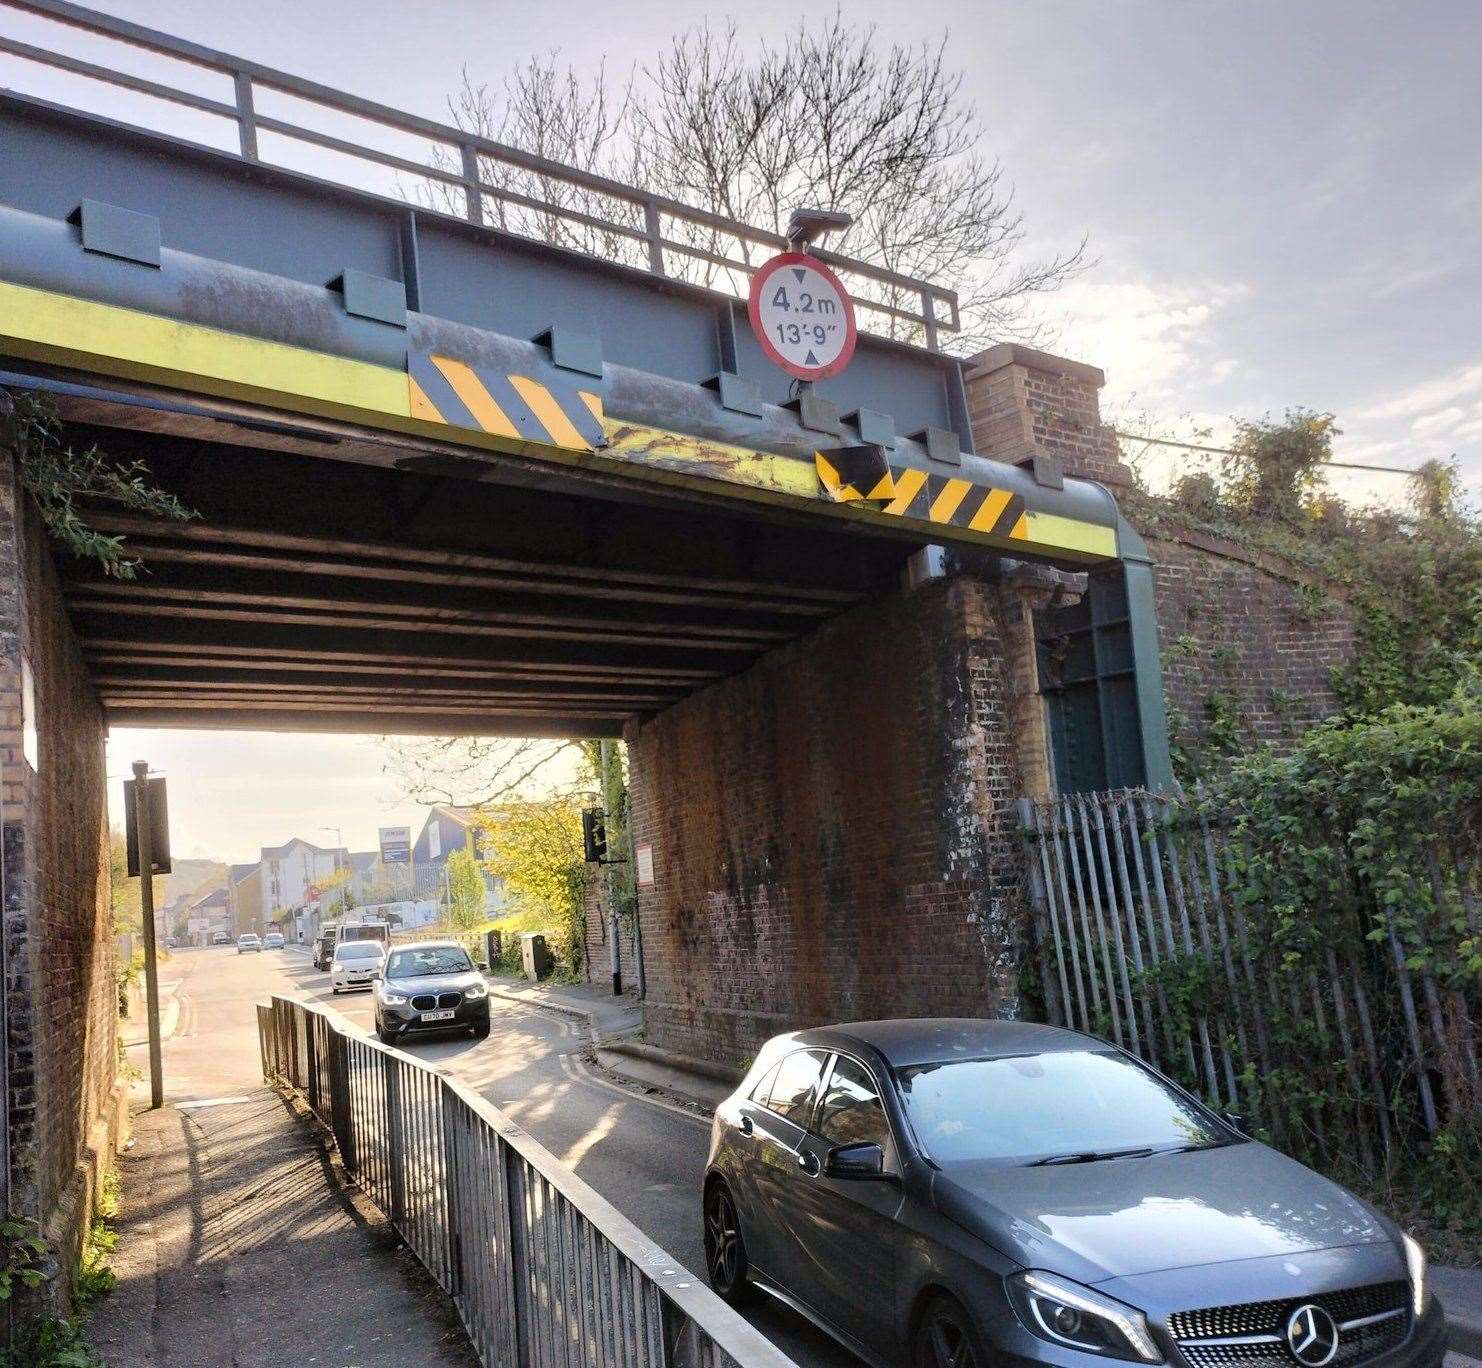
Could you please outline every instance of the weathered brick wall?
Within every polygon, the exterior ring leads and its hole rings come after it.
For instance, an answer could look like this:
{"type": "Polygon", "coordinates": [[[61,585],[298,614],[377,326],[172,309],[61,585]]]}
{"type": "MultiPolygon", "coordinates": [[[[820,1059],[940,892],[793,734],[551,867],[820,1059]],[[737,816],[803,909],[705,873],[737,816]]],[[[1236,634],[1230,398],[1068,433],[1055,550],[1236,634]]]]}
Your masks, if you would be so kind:
{"type": "MultiPolygon", "coordinates": [[[[1303,572],[1280,560],[1192,530],[1151,538],[1159,632],[1173,745],[1192,747],[1206,734],[1219,731],[1227,709],[1235,720],[1235,742],[1286,745],[1302,730],[1337,710],[1330,672],[1351,658],[1354,645],[1353,619],[1330,586],[1311,583],[1303,572]]],[[[966,381],[974,438],[981,453],[1013,462],[1041,452],[1061,459],[1066,474],[1101,481],[1115,493],[1132,478],[1118,458],[1116,437],[1100,423],[1098,393],[1105,380],[1099,369],[1013,344],[1001,344],[974,357],[966,381]]],[[[1031,791],[1035,791],[1034,739],[1025,720],[1018,729],[1023,743],[1021,762],[1031,791]]],[[[1031,661],[1019,673],[1032,673],[1031,661]]]]}
{"type": "Polygon", "coordinates": [[[1338,710],[1331,671],[1351,659],[1355,644],[1354,617],[1329,587],[1310,580],[1294,567],[1200,533],[1188,532],[1180,538],[1151,540],[1165,686],[1174,745],[1186,745],[1216,729],[1228,710],[1243,743],[1266,743],[1284,749],[1307,727],[1338,710]]]}
{"type": "Polygon", "coordinates": [[[1098,394],[1106,379],[1100,369],[1016,344],[998,344],[973,357],[966,377],[969,417],[979,453],[1013,463],[1038,453],[1056,456],[1064,463],[1066,473],[1116,486],[1129,484],[1132,476],[1120,459],[1115,436],[1100,423],[1098,394]]]}
{"type": "Polygon", "coordinates": [[[638,895],[648,984],[644,1015],[648,1041],[684,1053],[739,1064],[776,1031],[832,1020],[939,1014],[1012,1015],[1018,1010],[1015,959],[1021,854],[1011,815],[1018,783],[995,589],[960,576],[863,605],[733,677],[678,704],[628,733],[635,842],[654,844],[655,883],[638,895]]]}
{"type": "Polygon", "coordinates": [[[103,717],[63,608],[46,537],[34,507],[16,486],[8,459],[0,470],[0,761],[4,770],[5,978],[10,1206],[41,1221],[68,1267],[87,1216],[98,1164],[96,1125],[108,1114],[115,1077],[115,950],[109,903],[103,717]],[[34,681],[39,768],[33,772],[22,751],[21,656],[29,659],[34,681]]]}

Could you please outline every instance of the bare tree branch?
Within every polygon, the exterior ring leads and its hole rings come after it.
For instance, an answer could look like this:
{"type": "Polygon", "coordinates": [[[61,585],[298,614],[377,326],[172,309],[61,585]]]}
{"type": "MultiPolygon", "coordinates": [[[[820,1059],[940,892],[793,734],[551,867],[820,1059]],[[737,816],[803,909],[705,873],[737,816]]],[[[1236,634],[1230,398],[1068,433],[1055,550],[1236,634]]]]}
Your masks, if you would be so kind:
{"type": "Polygon", "coordinates": [[[551,740],[540,738],[414,737],[382,736],[378,741],[386,755],[384,772],[398,779],[413,803],[480,806],[593,788],[590,743],[577,740],[551,740]]]}
{"type": "MultiPolygon", "coordinates": [[[[796,206],[824,205],[850,212],[856,223],[829,247],[909,277],[930,280],[959,292],[964,328],[950,345],[969,353],[996,339],[1043,340],[1034,303],[1089,266],[1085,244],[1043,258],[1025,254],[1026,227],[1000,163],[980,154],[986,131],[964,95],[962,74],[947,63],[946,37],[915,47],[884,43],[873,26],[854,24],[837,9],[822,21],[803,20],[778,43],[745,48],[733,25],[692,27],[616,85],[603,66],[586,75],[560,63],[555,53],[529,59],[496,86],[477,81],[467,72],[449,107],[456,124],[467,130],[779,233],[796,206]]],[[[629,264],[646,265],[646,244],[619,231],[518,203],[520,196],[641,232],[641,207],[490,161],[482,177],[510,198],[491,198],[496,222],[510,230],[629,264]]],[[[717,256],[754,265],[756,246],[706,225],[665,220],[664,235],[717,256]]],[[[747,273],[671,251],[665,269],[679,278],[745,295],[747,273]]],[[[856,292],[883,304],[913,310],[920,301],[892,286],[860,284],[856,292]]],[[[872,313],[871,330],[921,342],[920,325],[872,313]]],[[[461,189],[439,185],[424,192],[429,202],[462,213],[461,189]]]]}

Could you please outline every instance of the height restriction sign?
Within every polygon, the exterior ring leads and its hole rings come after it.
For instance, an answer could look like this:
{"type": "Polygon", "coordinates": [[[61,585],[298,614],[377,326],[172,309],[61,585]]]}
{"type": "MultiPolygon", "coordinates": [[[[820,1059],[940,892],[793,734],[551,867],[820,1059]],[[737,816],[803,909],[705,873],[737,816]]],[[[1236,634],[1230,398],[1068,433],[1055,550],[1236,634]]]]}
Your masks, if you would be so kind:
{"type": "Polygon", "coordinates": [[[764,263],[753,276],[748,303],[753,332],[769,359],[789,374],[810,382],[842,372],[853,356],[857,333],[852,302],[837,276],[816,258],[801,252],[786,252],[764,263]]]}

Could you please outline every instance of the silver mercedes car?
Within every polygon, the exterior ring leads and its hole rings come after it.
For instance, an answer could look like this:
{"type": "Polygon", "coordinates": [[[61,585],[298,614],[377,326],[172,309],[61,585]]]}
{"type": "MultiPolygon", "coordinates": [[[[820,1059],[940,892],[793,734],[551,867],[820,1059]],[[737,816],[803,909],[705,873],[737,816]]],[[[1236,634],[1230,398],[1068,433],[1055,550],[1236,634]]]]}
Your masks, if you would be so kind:
{"type": "Polygon", "coordinates": [[[1102,1040],[1044,1025],[969,1019],[862,1022],[777,1036],[764,1047],[740,1088],[717,1109],[702,1199],[707,1270],[714,1289],[733,1303],[758,1290],[791,1305],[871,1363],[892,1368],[988,1368],[988,1364],[1102,1368],[1107,1359],[1184,1368],[1436,1368],[1446,1347],[1442,1313],[1426,1286],[1426,1260],[1418,1244],[1345,1189],[1250,1137],[1141,1061],[1102,1040]]]}

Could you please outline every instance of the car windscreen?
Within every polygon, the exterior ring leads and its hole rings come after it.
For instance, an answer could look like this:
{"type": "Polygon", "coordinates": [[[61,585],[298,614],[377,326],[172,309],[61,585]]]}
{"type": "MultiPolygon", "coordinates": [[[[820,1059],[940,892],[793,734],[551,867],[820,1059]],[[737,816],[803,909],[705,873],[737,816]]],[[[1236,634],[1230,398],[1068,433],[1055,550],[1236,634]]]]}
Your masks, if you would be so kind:
{"type": "Polygon", "coordinates": [[[387,978],[409,978],[427,975],[451,974],[469,972],[473,967],[466,952],[458,947],[430,947],[420,949],[399,951],[392,954],[385,972],[387,978]]]}
{"type": "Polygon", "coordinates": [[[379,959],[382,953],[382,948],[378,943],[371,941],[345,943],[338,947],[334,955],[337,961],[379,959]]]}
{"type": "Polygon", "coordinates": [[[989,1059],[959,1060],[901,1068],[896,1075],[902,1100],[920,1144],[936,1163],[977,1161],[1028,1162],[1042,1157],[1144,1148],[1168,1148],[1215,1143],[1226,1138],[1204,1110],[1163,1083],[1154,1074],[1122,1056],[1087,1049],[989,1059]]]}

